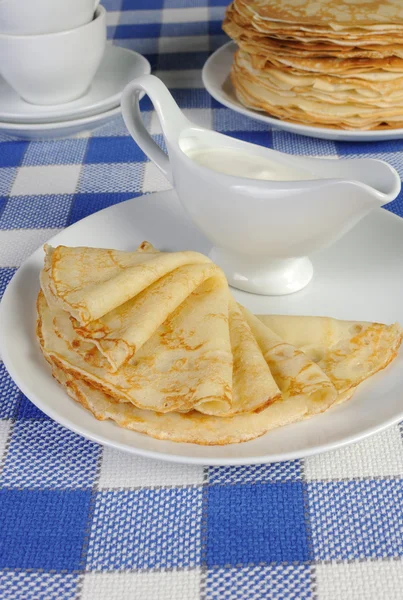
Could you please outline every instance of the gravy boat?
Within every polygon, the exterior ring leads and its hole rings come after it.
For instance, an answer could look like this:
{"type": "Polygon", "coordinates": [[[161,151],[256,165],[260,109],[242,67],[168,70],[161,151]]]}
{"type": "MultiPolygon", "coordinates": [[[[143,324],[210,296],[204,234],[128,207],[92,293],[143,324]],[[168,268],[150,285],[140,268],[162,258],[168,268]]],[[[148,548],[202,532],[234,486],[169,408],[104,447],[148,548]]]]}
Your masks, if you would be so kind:
{"type": "Polygon", "coordinates": [[[124,122],[135,141],[175,188],[182,205],[193,221],[213,244],[209,257],[224,270],[230,285],[241,290],[264,295],[280,295],[296,292],[308,284],[313,274],[312,264],[307,256],[328,246],[340,238],[373,209],[391,201],[398,195],[401,186],[400,177],[394,168],[381,160],[369,159],[336,160],[295,156],[238,140],[191,123],[180,110],[166,86],[156,76],[146,75],[133,80],[124,90],[121,101],[124,122]],[[223,148],[246,152],[252,156],[270,159],[282,169],[286,167],[296,172],[296,180],[272,181],[227,175],[198,164],[186,154],[199,149],[215,149],[223,148]],[[168,151],[168,155],[158,146],[146,130],[140,114],[139,97],[144,92],[149,96],[160,120],[168,151]]]}

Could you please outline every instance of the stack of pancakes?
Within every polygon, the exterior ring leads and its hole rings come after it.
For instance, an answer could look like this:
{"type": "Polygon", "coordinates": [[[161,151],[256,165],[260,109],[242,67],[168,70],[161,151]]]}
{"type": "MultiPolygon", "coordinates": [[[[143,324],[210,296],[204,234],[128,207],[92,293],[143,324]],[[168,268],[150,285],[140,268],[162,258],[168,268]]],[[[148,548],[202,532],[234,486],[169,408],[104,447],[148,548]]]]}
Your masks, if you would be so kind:
{"type": "Polygon", "coordinates": [[[47,247],[38,303],[37,335],[44,355],[51,366],[53,375],[65,388],[68,394],[101,420],[110,419],[120,426],[161,439],[202,444],[227,444],[250,440],[274,428],[313,416],[350,397],[358,384],[386,366],[395,357],[402,338],[401,327],[312,317],[266,316],[257,318],[234,301],[223,272],[206,257],[196,252],[159,252],[145,241],[135,252],[90,248],[47,247]]]}
{"type": "Polygon", "coordinates": [[[228,9],[223,26],[226,33],[238,44],[231,75],[238,98],[245,106],[266,112],[278,118],[307,125],[360,130],[397,128],[403,126],[403,1],[396,0],[234,0],[228,9]]]}

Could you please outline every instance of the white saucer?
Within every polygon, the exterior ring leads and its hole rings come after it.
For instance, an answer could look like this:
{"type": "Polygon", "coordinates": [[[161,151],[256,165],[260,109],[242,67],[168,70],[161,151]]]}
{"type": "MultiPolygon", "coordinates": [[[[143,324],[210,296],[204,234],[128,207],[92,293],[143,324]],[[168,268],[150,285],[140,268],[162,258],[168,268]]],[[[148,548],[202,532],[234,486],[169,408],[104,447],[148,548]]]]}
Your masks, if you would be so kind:
{"type": "MultiPolygon", "coordinates": [[[[310,420],[275,430],[251,442],[220,447],[208,447],[155,440],[144,435],[122,429],[110,421],[100,422],[68,397],[52,377],[35,338],[35,302],[39,287],[39,273],[43,263],[43,249],[38,249],[21,267],[7,289],[0,307],[0,339],[2,356],[6,367],[23,393],[43,411],[66,427],[90,439],[128,452],[175,462],[206,464],[239,464],[262,463],[298,458],[336,448],[368,436],[403,418],[403,351],[388,368],[363,384],[350,401],[310,420]]],[[[282,313],[333,316],[339,318],[403,323],[403,220],[379,208],[365,218],[337,244],[313,258],[315,273],[312,283],[299,293],[284,297],[265,297],[234,291],[235,298],[256,313],[282,313]]],[[[108,208],[69,227],[51,240],[52,244],[100,246],[132,250],[145,238],[164,251],[190,249],[208,253],[211,246],[186,218],[173,191],[140,197],[108,208]]]]}
{"type": "Polygon", "coordinates": [[[206,62],[202,71],[202,77],[203,83],[208,92],[219,102],[225,106],[251,118],[262,121],[273,127],[294,133],[324,139],[344,141],[376,141],[398,139],[403,138],[403,129],[371,131],[356,131],[336,130],[328,128],[301,125],[285,121],[269,116],[262,112],[244,107],[236,97],[230,78],[230,72],[233,60],[233,56],[237,47],[234,42],[229,42],[221,47],[212,54],[206,62]]]}
{"type": "Polygon", "coordinates": [[[136,52],[108,44],[102,61],[89,90],[84,96],[72,102],[55,106],[42,106],[29,104],[19,97],[17,93],[10,87],[4,79],[0,77],[0,119],[1,123],[20,124],[27,124],[52,123],[79,119],[106,112],[119,105],[121,94],[126,84],[136,77],[150,73],[151,69],[150,65],[146,58],[136,52]]]}
{"type": "Polygon", "coordinates": [[[20,123],[12,123],[0,122],[0,133],[26,140],[44,140],[68,137],[72,136],[83,131],[90,131],[100,127],[121,114],[121,106],[116,107],[101,113],[79,119],[49,123],[26,124],[20,123]]]}

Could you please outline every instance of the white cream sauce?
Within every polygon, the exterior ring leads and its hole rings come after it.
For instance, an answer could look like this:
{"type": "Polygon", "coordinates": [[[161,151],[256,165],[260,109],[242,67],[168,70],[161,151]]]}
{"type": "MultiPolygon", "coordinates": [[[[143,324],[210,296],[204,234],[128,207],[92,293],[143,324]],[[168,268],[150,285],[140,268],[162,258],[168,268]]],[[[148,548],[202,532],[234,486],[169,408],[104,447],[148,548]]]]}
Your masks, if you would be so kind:
{"type": "Polygon", "coordinates": [[[228,148],[209,148],[204,147],[190,149],[185,152],[188,157],[198,164],[220,173],[241,177],[263,180],[280,181],[318,179],[311,172],[298,169],[294,167],[280,164],[267,158],[228,148]]]}

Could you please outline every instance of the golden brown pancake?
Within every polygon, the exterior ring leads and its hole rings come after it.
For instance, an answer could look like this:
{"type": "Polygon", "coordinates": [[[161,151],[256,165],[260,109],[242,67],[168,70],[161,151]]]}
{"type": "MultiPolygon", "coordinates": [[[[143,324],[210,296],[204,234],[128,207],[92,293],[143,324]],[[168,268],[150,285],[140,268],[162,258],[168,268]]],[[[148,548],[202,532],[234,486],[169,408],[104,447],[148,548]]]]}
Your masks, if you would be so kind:
{"type": "Polygon", "coordinates": [[[231,78],[237,96],[241,103],[248,107],[287,121],[313,126],[352,130],[375,130],[401,127],[403,122],[403,4],[398,0],[352,2],[348,0],[337,2],[330,0],[234,0],[227,10],[222,29],[238,44],[240,51],[235,54],[231,78]]]}
{"type": "Polygon", "coordinates": [[[161,253],[145,242],[134,252],[118,252],[105,249],[46,247],[46,257],[37,307],[38,313],[37,334],[42,351],[56,378],[72,397],[100,419],[111,419],[120,426],[161,439],[200,444],[227,444],[251,440],[274,428],[296,422],[320,413],[350,397],[358,384],[389,364],[396,355],[402,338],[401,327],[312,317],[264,316],[257,318],[235,302],[231,295],[224,274],[210,260],[196,253],[161,253]]]}

